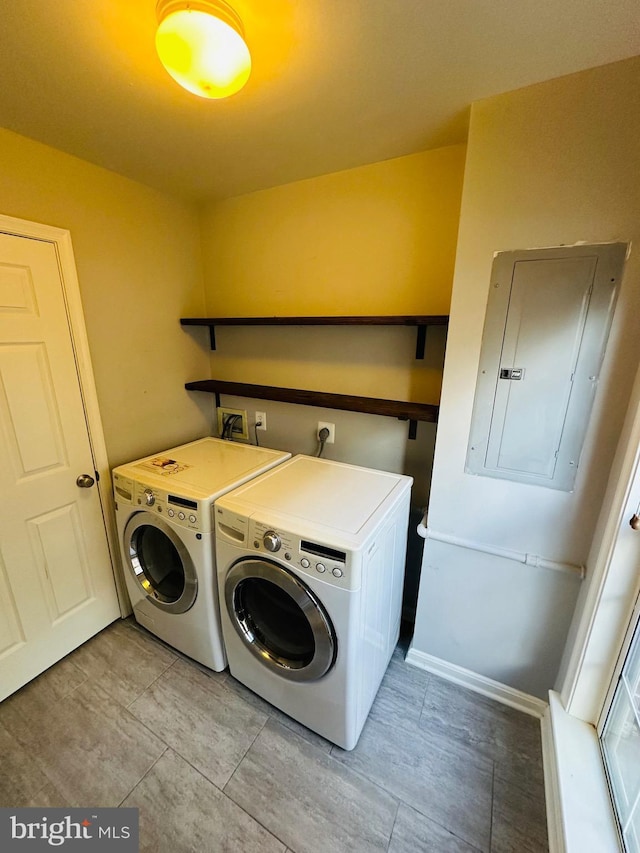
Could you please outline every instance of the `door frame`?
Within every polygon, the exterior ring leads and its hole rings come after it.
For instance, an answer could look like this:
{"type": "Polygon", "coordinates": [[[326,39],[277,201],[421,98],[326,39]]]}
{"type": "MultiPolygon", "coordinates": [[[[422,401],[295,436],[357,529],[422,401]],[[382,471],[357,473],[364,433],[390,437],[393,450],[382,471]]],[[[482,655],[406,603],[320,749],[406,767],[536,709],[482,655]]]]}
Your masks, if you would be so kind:
{"type": "Polygon", "coordinates": [[[97,485],[106,539],[121,615],[126,616],[131,612],[122,577],[116,569],[118,548],[115,519],[112,497],[110,469],[92,365],[70,230],[0,214],[0,232],[15,236],[49,242],[54,246],[58,263],[69,330],[79,382],[94,469],[99,475],[97,485]]]}

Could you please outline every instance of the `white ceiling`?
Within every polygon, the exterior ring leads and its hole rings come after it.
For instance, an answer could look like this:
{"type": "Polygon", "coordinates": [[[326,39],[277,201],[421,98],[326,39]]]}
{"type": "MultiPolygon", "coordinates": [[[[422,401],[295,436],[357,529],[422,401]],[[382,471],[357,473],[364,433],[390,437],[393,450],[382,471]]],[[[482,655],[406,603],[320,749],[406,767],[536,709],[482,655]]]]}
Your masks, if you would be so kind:
{"type": "Polygon", "coordinates": [[[0,0],[0,125],[150,185],[194,200],[221,198],[465,140],[469,103],[481,98],[640,53],[640,0],[230,0],[243,19],[254,64],[248,85],[226,101],[206,101],[184,91],[166,74],[155,54],[155,0],[0,0]]]}

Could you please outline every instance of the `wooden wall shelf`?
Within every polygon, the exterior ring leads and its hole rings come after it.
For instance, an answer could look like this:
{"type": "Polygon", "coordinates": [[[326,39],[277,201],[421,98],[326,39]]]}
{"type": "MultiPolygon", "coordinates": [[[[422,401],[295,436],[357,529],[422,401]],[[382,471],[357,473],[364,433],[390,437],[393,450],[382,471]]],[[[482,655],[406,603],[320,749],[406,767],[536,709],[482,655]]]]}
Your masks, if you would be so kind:
{"type": "MultiPolygon", "coordinates": [[[[227,394],[251,398],[298,404],[393,417],[409,421],[409,438],[416,438],[417,421],[436,423],[438,418],[439,406],[431,404],[416,403],[270,386],[212,379],[189,382],[184,386],[187,390],[208,392],[216,394],[216,406],[220,407],[220,394],[227,394]]],[[[181,326],[203,326],[209,328],[211,349],[216,350],[215,326],[231,326],[412,326],[417,328],[416,359],[424,359],[425,352],[426,330],[428,326],[448,326],[449,315],[382,315],[378,316],[303,316],[184,318],[180,320],[181,326]]]]}
{"type": "Polygon", "coordinates": [[[204,326],[209,328],[211,349],[216,350],[215,326],[262,326],[281,325],[346,326],[397,325],[417,327],[416,359],[424,359],[427,326],[448,326],[449,315],[382,315],[377,316],[285,316],[232,318],[228,317],[206,318],[181,318],[180,323],[184,326],[204,326]]]}
{"type": "Polygon", "coordinates": [[[415,437],[415,429],[418,421],[436,423],[439,406],[431,404],[417,403],[330,393],[211,379],[190,382],[185,385],[186,390],[209,392],[217,395],[224,394],[335,409],[387,416],[410,421],[410,437],[415,437]]]}

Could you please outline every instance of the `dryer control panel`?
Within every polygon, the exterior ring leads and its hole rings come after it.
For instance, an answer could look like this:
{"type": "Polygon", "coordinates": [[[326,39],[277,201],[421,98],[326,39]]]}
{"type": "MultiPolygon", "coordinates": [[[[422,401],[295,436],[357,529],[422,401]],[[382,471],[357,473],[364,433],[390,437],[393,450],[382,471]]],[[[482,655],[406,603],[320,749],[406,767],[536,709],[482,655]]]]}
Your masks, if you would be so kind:
{"type": "Polygon", "coordinates": [[[298,535],[274,528],[265,523],[251,519],[249,527],[249,537],[248,546],[257,552],[276,555],[288,563],[295,565],[298,571],[317,576],[325,581],[349,587],[348,553],[322,543],[303,539],[298,535]]]}
{"type": "Polygon", "coordinates": [[[351,588],[351,553],[320,542],[302,538],[299,534],[290,532],[253,518],[247,518],[218,505],[216,505],[216,534],[219,539],[226,540],[240,547],[247,553],[253,552],[273,557],[285,564],[289,564],[300,574],[306,574],[345,588],[351,588]]]}

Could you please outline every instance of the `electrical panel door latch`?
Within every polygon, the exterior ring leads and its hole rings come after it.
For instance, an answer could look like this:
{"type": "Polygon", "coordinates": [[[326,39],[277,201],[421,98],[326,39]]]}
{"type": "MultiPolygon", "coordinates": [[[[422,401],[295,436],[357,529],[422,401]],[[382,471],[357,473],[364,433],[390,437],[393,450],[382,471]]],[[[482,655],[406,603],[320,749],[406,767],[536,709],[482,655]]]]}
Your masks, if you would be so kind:
{"type": "Polygon", "coordinates": [[[524,375],[524,368],[501,368],[500,371],[500,379],[519,380],[523,379],[524,375]]]}

